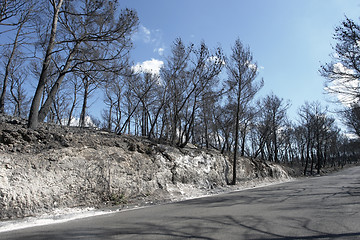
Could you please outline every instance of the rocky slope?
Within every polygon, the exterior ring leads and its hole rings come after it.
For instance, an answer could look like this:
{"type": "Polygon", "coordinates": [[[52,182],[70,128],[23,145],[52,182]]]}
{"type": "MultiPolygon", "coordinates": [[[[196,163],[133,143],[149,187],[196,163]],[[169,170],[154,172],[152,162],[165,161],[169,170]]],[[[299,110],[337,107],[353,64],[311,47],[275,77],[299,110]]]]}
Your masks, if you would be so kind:
{"type": "MultiPolygon", "coordinates": [[[[25,120],[0,115],[0,219],[10,219],[28,216],[32,216],[51,211],[57,208],[80,207],[100,207],[108,205],[124,205],[134,203],[152,203],[175,200],[227,189],[227,178],[231,180],[231,164],[227,157],[216,151],[199,149],[195,147],[178,148],[158,143],[142,138],[130,136],[120,136],[110,133],[88,129],[70,128],[47,124],[41,125],[38,130],[27,129],[25,120]]],[[[238,177],[240,183],[255,181],[260,182],[266,179],[280,180],[289,178],[284,169],[279,166],[268,163],[243,158],[239,160],[238,177]]]]}

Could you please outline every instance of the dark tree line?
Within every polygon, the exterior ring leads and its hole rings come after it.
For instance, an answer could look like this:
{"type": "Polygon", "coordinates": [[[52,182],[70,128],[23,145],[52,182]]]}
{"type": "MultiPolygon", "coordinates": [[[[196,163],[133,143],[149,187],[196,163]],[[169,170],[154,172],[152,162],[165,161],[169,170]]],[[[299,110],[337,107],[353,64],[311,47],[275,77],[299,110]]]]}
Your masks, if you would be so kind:
{"type": "MultiPolygon", "coordinates": [[[[204,41],[199,44],[186,43],[180,38],[175,39],[159,73],[132,68],[129,54],[132,47],[131,36],[136,30],[139,21],[135,10],[119,9],[116,1],[78,0],[52,0],[30,1],[7,0],[0,3],[0,24],[4,30],[0,34],[10,39],[1,43],[2,55],[0,112],[28,118],[28,127],[37,128],[38,124],[45,121],[63,125],[71,125],[73,118],[80,116],[79,127],[85,127],[91,96],[95,93],[103,95],[105,108],[102,112],[102,119],[97,121],[97,126],[119,134],[132,134],[182,147],[192,144],[199,147],[217,149],[223,153],[231,154],[235,170],[238,158],[243,156],[290,164],[299,164],[303,166],[304,174],[318,172],[325,166],[341,165],[358,157],[357,142],[346,138],[337,127],[334,119],[319,102],[308,102],[299,108],[298,120],[291,122],[286,115],[291,103],[272,93],[260,99],[255,98],[265,82],[258,78],[258,66],[249,48],[237,39],[232,47],[231,53],[227,56],[220,47],[212,49],[204,41]],[[25,83],[31,82],[30,76],[34,81],[34,95],[31,99],[24,90],[25,83]]],[[[335,31],[334,37],[339,42],[335,47],[334,62],[323,65],[319,71],[327,80],[327,88],[333,92],[352,97],[348,108],[341,112],[344,123],[360,137],[359,88],[354,82],[359,81],[360,27],[353,21],[347,18],[335,31]],[[333,87],[340,82],[342,87],[333,87]]],[[[234,172],[231,184],[236,184],[236,171],[234,172]]]]}

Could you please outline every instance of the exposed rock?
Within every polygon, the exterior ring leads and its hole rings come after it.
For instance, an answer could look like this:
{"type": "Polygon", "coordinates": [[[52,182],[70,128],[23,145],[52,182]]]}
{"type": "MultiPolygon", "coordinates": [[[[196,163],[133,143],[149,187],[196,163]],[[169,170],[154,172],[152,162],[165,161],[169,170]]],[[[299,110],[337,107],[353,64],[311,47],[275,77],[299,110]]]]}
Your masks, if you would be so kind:
{"type": "MultiPolygon", "coordinates": [[[[227,158],[219,152],[199,149],[192,145],[181,149],[150,141],[142,138],[129,136],[119,136],[111,133],[89,129],[70,128],[53,125],[41,125],[38,130],[27,129],[25,121],[0,115],[0,219],[9,219],[35,215],[46,212],[50,212],[56,208],[79,207],[100,207],[113,204],[126,204],[138,201],[143,202],[159,202],[185,198],[196,192],[203,195],[212,190],[225,187],[232,174],[230,164],[227,158]]],[[[260,179],[265,177],[282,178],[287,176],[284,170],[278,166],[244,158],[239,160],[238,177],[240,181],[247,181],[254,178],[260,179]]]]}

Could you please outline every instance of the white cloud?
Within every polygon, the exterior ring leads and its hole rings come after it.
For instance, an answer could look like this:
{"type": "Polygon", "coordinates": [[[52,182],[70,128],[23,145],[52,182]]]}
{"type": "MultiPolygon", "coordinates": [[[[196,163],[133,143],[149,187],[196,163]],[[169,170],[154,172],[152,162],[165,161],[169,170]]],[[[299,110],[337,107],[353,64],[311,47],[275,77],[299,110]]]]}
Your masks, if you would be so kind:
{"type": "Polygon", "coordinates": [[[144,42],[147,43],[151,42],[152,35],[151,30],[147,28],[143,25],[139,25],[139,27],[138,29],[133,36],[133,40],[139,40],[144,42]]]}
{"type": "Polygon", "coordinates": [[[146,44],[150,44],[154,46],[154,48],[161,52],[162,51],[164,50],[162,38],[162,31],[159,29],[150,29],[141,24],[140,24],[137,30],[132,37],[132,40],[135,41],[141,41],[145,43],[146,44]]]}
{"type": "Polygon", "coordinates": [[[160,70],[164,63],[163,61],[152,58],[151,60],[148,60],[141,63],[137,63],[136,65],[132,67],[133,70],[138,73],[143,72],[152,73],[158,75],[160,74],[160,70]]]}
{"type": "Polygon", "coordinates": [[[145,27],[145,26],[142,25],[140,26],[142,31],[147,35],[151,35],[151,34],[150,30],[145,27]]]}
{"type": "Polygon", "coordinates": [[[142,24],[140,27],[141,30],[140,30],[143,36],[143,39],[145,43],[150,42],[151,38],[151,31],[144,26],[142,24]]]}
{"type": "Polygon", "coordinates": [[[154,52],[156,52],[161,56],[163,56],[165,49],[162,47],[158,47],[160,48],[156,48],[155,47],[154,52]]]}
{"type": "Polygon", "coordinates": [[[145,44],[147,48],[153,49],[153,52],[158,54],[159,56],[163,56],[165,51],[165,45],[163,41],[163,35],[161,29],[150,29],[141,24],[140,24],[137,31],[135,33],[132,37],[132,39],[135,43],[135,41],[139,44],[145,44]]]}

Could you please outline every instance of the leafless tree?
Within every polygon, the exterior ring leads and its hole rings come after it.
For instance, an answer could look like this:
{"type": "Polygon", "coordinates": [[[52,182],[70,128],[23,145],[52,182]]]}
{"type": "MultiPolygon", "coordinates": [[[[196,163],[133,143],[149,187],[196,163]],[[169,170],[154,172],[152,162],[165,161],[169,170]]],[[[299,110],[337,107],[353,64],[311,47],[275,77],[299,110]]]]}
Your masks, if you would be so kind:
{"type": "Polygon", "coordinates": [[[199,103],[206,101],[206,98],[210,97],[211,93],[218,82],[217,77],[223,68],[224,62],[224,56],[221,48],[217,48],[215,52],[211,53],[205,43],[203,41],[198,49],[194,49],[191,64],[189,64],[187,81],[185,85],[187,88],[184,93],[180,106],[178,109],[181,117],[180,121],[179,138],[178,142],[179,146],[184,147],[189,141],[192,135],[196,120],[201,104],[199,103]]]}
{"type": "Polygon", "coordinates": [[[139,116],[139,122],[141,130],[141,135],[149,137],[150,127],[155,119],[155,115],[153,111],[155,106],[154,107],[156,100],[162,96],[156,94],[158,93],[157,88],[159,87],[160,83],[159,75],[145,70],[140,68],[139,72],[133,74],[131,78],[127,78],[127,85],[131,95],[135,102],[139,102],[134,106],[138,106],[137,113],[139,116]]]}
{"type": "Polygon", "coordinates": [[[103,82],[101,78],[103,77],[100,73],[93,70],[90,65],[90,67],[85,69],[81,69],[79,78],[81,79],[82,87],[81,87],[83,91],[82,94],[82,104],[80,116],[79,125],[81,127],[85,127],[85,119],[87,114],[88,102],[89,99],[91,95],[95,90],[99,88],[99,87],[102,83],[103,82]]]}
{"type": "Polygon", "coordinates": [[[125,82],[121,76],[113,75],[113,80],[106,83],[104,87],[105,95],[104,102],[107,107],[103,112],[102,117],[105,122],[104,127],[109,131],[113,131],[118,133],[121,128],[121,124],[123,107],[122,105],[124,90],[125,82]]]}
{"type": "Polygon", "coordinates": [[[71,125],[71,122],[73,118],[75,110],[79,102],[79,97],[80,93],[82,90],[82,86],[81,82],[78,77],[74,74],[69,74],[66,83],[65,89],[67,89],[67,92],[69,96],[73,96],[71,98],[71,100],[69,100],[69,107],[67,110],[67,115],[65,119],[67,119],[67,121],[66,125],[69,126],[71,125]]]}
{"type": "Polygon", "coordinates": [[[166,87],[169,92],[171,97],[168,102],[168,112],[166,117],[169,121],[169,127],[168,127],[170,138],[171,143],[174,144],[179,143],[178,135],[178,131],[181,127],[180,122],[180,111],[184,108],[187,101],[185,100],[189,86],[188,71],[188,67],[190,59],[192,53],[194,48],[193,44],[186,46],[181,38],[177,38],[174,42],[172,47],[171,54],[167,59],[162,70],[162,78],[166,87]]]}
{"type": "Polygon", "coordinates": [[[251,133],[250,131],[251,136],[252,150],[252,158],[258,158],[260,155],[262,159],[267,159],[265,152],[266,146],[266,145],[269,141],[270,135],[270,123],[266,121],[270,120],[265,118],[261,118],[260,113],[256,118],[255,122],[253,123],[252,124],[251,133]]]}
{"type": "Polygon", "coordinates": [[[11,102],[13,106],[13,115],[16,116],[24,118],[28,113],[29,105],[31,100],[27,97],[25,89],[24,84],[27,79],[26,74],[28,74],[24,71],[16,71],[12,73],[11,74],[9,79],[10,81],[10,91],[9,102],[11,102]]]}
{"type": "MultiPolygon", "coordinates": [[[[135,135],[137,135],[139,126],[141,126],[141,134],[144,136],[148,136],[149,128],[149,120],[151,124],[149,106],[153,100],[148,99],[153,99],[154,95],[154,90],[157,84],[158,76],[146,72],[138,73],[130,71],[125,78],[123,87],[126,89],[124,91],[120,90],[119,94],[122,92],[124,96],[123,100],[118,102],[119,106],[118,109],[121,110],[120,102],[123,102],[124,107],[127,116],[125,121],[123,122],[122,127],[118,129],[117,133],[120,134],[124,132],[127,127],[130,134],[131,128],[131,121],[134,120],[135,122],[134,131],[135,129],[135,135]],[[139,106],[143,107],[140,111],[139,106]]],[[[120,97],[122,95],[117,95],[120,97]]]]}
{"type": "Polygon", "coordinates": [[[233,135],[234,131],[233,130],[233,126],[235,125],[235,121],[233,115],[233,113],[230,108],[229,105],[218,105],[214,110],[214,130],[218,139],[218,145],[220,150],[221,148],[221,153],[230,152],[233,145],[234,139],[233,135]]]}
{"type": "Polygon", "coordinates": [[[333,48],[334,52],[332,56],[332,61],[321,66],[320,71],[321,75],[326,79],[325,85],[328,92],[337,96],[339,101],[343,104],[345,104],[345,109],[339,113],[344,122],[351,130],[359,136],[360,130],[357,122],[360,122],[360,116],[357,112],[358,105],[360,101],[360,83],[359,85],[360,74],[360,24],[351,19],[345,17],[341,24],[335,28],[334,38],[337,42],[333,48]]]}
{"type": "MultiPolygon", "coordinates": [[[[167,60],[161,71],[161,78],[159,91],[162,92],[161,97],[158,102],[158,107],[155,112],[153,123],[157,120],[162,110],[163,113],[162,118],[163,121],[161,129],[166,131],[161,131],[161,136],[167,138],[168,135],[171,143],[184,147],[190,140],[194,138],[194,128],[196,127],[197,119],[201,114],[198,110],[206,108],[201,108],[201,103],[205,102],[209,98],[214,87],[218,81],[217,77],[220,73],[224,65],[224,56],[220,47],[211,52],[203,41],[197,50],[193,44],[185,45],[179,37],[174,42],[171,55],[167,60]]],[[[150,132],[153,133],[154,125],[152,123],[150,132]]]]}
{"type": "Polygon", "coordinates": [[[350,129],[351,133],[356,134],[359,138],[360,136],[360,104],[358,103],[354,103],[348,108],[343,111],[339,112],[342,117],[343,121],[348,128],[350,129]]]}
{"type": "Polygon", "coordinates": [[[35,2],[31,1],[26,2],[16,1],[2,1],[0,8],[1,15],[0,20],[14,19],[10,25],[15,31],[13,42],[3,48],[7,48],[4,55],[5,59],[5,66],[3,79],[2,84],[2,90],[0,96],[0,113],[4,113],[5,103],[5,97],[7,93],[7,88],[8,86],[9,76],[14,73],[11,73],[11,67],[15,58],[20,58],[21,53],[20,47],[29,42],[25,42],[26,36],[30,33],[26,30],[24,30],[29,21],[34,15],[35,2]],[[1,18],[2,15],[5,18],[1,18]]]}
{"type": "Polygon", "coordinates": [[[66,89],[65,85],[62,85],[59,89],[54,97],[54,100],[52,101],[52,105],[50,109],[51,113],[52,113],[53,117],[52,121],[57,124],[61,125],[65,125],[67,124],[65,120],[68,118],[68,114],[71,102],[72,101],[70,95],[69,97],[68,89],[66,89]]]}
{"type": "Polygon", "coordinates": [[[241,136],[240,143],[240,156],[245,156],[246,140],[248,134],[255,118],[258,113],[258,110],[253,106],[247,106],[249,107],[245,110],[241,112],[243,112],[242,118],[241,116],[240,131],[241,136]]]}
{"type": "Polygon", "coordinates": [[[197,140],[194,139],[194,143],[200,144],[200,146],[205,146],[206,148],[210,148],[221,149],[221,142],[217,124],[216,123],[216,116],[215,111],[218,107],[218,103],[222,95],[222,91],[218,89],[207,90],[202,94],[199,108],[198,121],[196,131],[194,135],[197,135],[197,140]]]}
{"type": "Polygon", "coordinates": [[[149,132],[149,138],[168,138],[163,135],[165,127],[166,127],[168,122],[166,118],[167,114],[167,108],[169,104],[169,100],[171,97],[169,90],[168,92],[169,85],[165,84],[164,80],[163,82],[160,75],[159,78],[160,76],[159,82],[160,80],[160,84],[154,85],[156,86],[154,94],[157,96],[154,100],[153,105],[153,120],[152,120],[149,132]]]}
{"type": "Polygon", "coordinates": [[[337,134],[338,130],[336,129],[334,124],[335,120],[327,115],[327,109],[323,109],[319,102],[314,102],[310,103],[306,102],[303,106],[300,107],[299,114],[301,118],[301,124],[306,130],[306,160],[304,170],[304,175],[306,175],[309,163],[309,160],[311,160],[310,170],[311,174],[313,173],[314,165],[316,162],[317,173],[319,174],[322,166],[323,166],[326,160],[326,144],[332,136],[332,135],[337,134]]]}
{"type": "Polygon", "coordinates": [[[287,117],[286,113],[288,108],[291,107],[289,103],[283,102],[285,101],[272,93],[264,98],[261,108],[261,115],[263,128],[266,128],[267,130],[265,133],[268,135],[263,138],[267,139],[266,144],[267,149],[268,153],[268,160],[278,162],[279,160],[278,156],[279,154],[279,143],[281,132],[285,125],[287,117]]]}
{"type": "Polygon", "coordinates": [[[306,149],[307,145],[307,136],[308,136],[306,127],[302,125],[297,125],[299,126],[294,126],[294,130],[293,134],[294,136],[297,153],[297,157],[298,157],[301,163],[301,166],[304,166],[305,164],[306,149]]]}
{"type": "Polygon", "coordinates": [[[30,110],[28,127],[36,128],[39,121],[43,121],[49,110],[54,97],[60,86],[66,74],[85,64],[93,64],[103,71],[120,71],[123,66],[118,64],[114,70],[114,64],[108,64],[117,61],[121,63],[128,53],[131,46],[131,41],[130,37],[137,25],[138,21],[137,14],[133,10],[127,9],[122,10],[118,17],[116,17],[116,7],[113,1],[79,0],[73,1],[53,0],[49,0],[50,9],[44,18],[51,18],[51,25],[45,27],[40,25],[41,29],[51,29],[43,34],[47,38],[43,41],[45,50],[40,76],[30,110]],[[43,90],[47,82],[48,70],[52,60],[58,69],[57,74],[57,79],[51,88],[46,100],[39,111],[43,90]],[[97,55],[87,54],[89,47],[95,49],[95,52],[102,52],[97,55]]]}
{"type": "Polygon", "coordinates": [[[18,24],[17,20],[13,21],[13,19],[17,17],[24,9],[25,5],[30,1],[16,0],[2,0],[0,3],[0,25],[2,25],[13,26],[18,24]]]}
{"type": "Polygon", "coordinates": [[[40,105],[41,100],[47,80],[48,71],[54,48],[56,44],[56,34],[58,25],[59,15],[63,2],[63,0],[56,1],[50,1],[52,8],[52,14],[51,18],[52,20],[50,33],[48,43],[46,49],[46,51],[42,65],[42,69],[40,73],[39,81],[37,87],[31,106],[29,115],[28,126],[32,128],[36,128],[38,124],[39,120],[39,113],[38,113],[40,105]]]}
{"type": "Polygon", "coordinates": [[[320,71],[321,75],[327,80],[325,84],[328,91],[342,96],[342,101],[353,102],[358,102],[360,99],[360,87],[358,82],[360,78],[360,25],[354,21],[346,17],[335,30],[334,38],[338,43],[333,47],[334,53],[332,56],[332,61],[321,66],[320,71]]]}
{"type": "Polygon", "coordinates": [[[258,69],[257,64],[253,61],[253,57],[249,47],[245,47],[239,39],[237,39],[234,46],[232,48],[232,53],[228,61],[226,66],[228,70],[228,79],[226,83],[228,89],[229,103],[234,106],[234,114],[233,118],[235,119],[234,134],[235,141],[234,146],[233,173],[233,177],[232,184],[236,184],[236,169],[237,155],[239,144],[240,121],[243,115],[243,111],[247,109],[248,105],[263,85],[263,81],[256,82],[257,70],[258,69]]]}

